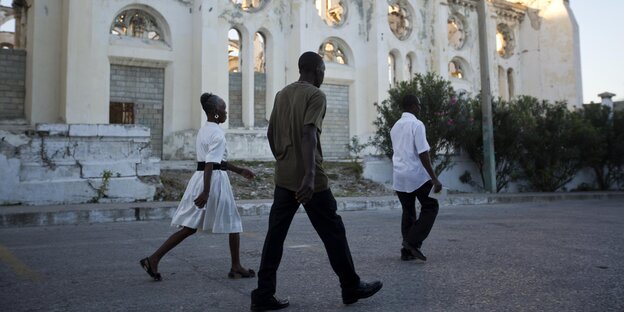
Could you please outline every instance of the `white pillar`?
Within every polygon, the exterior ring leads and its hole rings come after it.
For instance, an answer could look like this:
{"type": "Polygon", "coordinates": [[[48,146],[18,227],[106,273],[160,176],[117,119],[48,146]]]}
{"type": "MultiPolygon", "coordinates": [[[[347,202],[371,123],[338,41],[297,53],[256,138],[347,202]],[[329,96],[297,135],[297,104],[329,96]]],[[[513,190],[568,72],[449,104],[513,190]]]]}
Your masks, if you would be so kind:
{"type": "Polygon", "coordinates": [[[63,50],[61,75],[63,79],[61,94],[61,115],[67,123],[109,123],[109,90],[108,86],[110,69],[107,55],[108,41],[93,37],[103,36],[107,38],[109,29],[101,29],[104,33],[94,32],[100,28],[93,29],[93,2],[80,0],[64,0],[63,5],[63,50]]]}
{"type": "Polygon", "coordinates": [[[242,88],[242,121],[245,128],[253,128],[254,124],[254,69],[253,46],[254,33],[250,33],[249,31],[246,31],[241,34],[242,44],[241,43],[242,48],[240,52],[241,58],[242,88]]]}

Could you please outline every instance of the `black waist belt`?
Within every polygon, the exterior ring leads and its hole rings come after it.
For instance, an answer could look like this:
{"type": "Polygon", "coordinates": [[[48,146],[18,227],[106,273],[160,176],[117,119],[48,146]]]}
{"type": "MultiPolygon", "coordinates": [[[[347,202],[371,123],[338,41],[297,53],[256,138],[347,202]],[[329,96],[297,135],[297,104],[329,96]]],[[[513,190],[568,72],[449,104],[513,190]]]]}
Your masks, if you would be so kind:
{"type": "MultiPolygon", "coordinates": [[[[219,170],[226,171],[227,169],[227,162],[223,162],[219,163],[211,163],[213,166],[213,170],[219,170]]],[[[197,171],[204,171],[206,163],[204,162],[197,162],[197,171]]]]}

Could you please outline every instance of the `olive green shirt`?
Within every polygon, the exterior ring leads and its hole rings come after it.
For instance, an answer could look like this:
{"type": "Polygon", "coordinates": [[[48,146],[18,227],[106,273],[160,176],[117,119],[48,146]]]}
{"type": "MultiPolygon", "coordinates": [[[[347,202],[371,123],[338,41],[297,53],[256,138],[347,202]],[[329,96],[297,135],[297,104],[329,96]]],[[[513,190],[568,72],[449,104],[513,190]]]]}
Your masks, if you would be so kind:
{"type": "Polygon", "coordinates": [[[273,137],[273,152],[276,160],[275,171],[275,184],[292,191],[297,191],[301,185],[305,172],[302,150],[302,142],[303,126],[308,125],[314,125],[318,130],[317,145],[315,151],[315,179],[314,192],[320,192],[328,189],[328,178],[322,166],[323,159],[320,141],[323,120],[326,110],[326,96],[320,89],[309,83],[298,81],[285,87],[276,94],[274,105],[269,122],[273,137]]]}

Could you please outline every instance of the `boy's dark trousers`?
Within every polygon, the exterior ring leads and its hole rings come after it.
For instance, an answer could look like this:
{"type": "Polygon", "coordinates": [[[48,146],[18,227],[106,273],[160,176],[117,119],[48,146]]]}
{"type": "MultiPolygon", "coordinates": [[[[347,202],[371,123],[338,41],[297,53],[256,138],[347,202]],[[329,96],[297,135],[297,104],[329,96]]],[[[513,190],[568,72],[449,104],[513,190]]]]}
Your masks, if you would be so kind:
{"type": "Polygon", "coordinates": [[[439,205],[437,200],[428,196],[434,184],[430,180],[414,191],[410,193],[396,191],[402,207],[402,213],[401,232],[404,241],[417,248],[421,248],[423,242],[429,234],[435,221],[439,209],[439,205]],[[416,218],[415,201],[417,198],[421,205],[420,217],[416,218]]]}
{"type": "MultiPolygon", "coordinates": [[[[330,189],[314,193],[310,201],[303,206],[311,223],[323,242],[331,265],[338,277],[342,288],[353,288],[359,286],[360,278],[356,273],[346,237],[344,225],[340,216],[336,213],[337,205],[330,189]]],[[[300,205],[295,198],[295,192],[276,185],[274,196],[274,201],[270,212],[268,229],[264,244],[261,262],[258,274],[258,288],[252,292],[252,302],[259,303],[267,300],[276,293],[276,273],[282,257],[284,241],[295,213],[300,205]]]]}

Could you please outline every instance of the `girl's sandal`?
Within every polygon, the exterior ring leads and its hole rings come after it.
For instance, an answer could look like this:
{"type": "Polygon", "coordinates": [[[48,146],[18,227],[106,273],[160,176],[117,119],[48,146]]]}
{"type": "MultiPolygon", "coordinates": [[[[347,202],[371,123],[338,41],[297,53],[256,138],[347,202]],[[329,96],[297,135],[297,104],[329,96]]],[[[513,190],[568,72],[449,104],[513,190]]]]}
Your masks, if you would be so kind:
{"type": "Polygon", "coordinates": [[[140,260],[140,264],[145,271],[156,281],[161,281],[161,275],[162,274],[153,272],[151,265],[149,261],[149,258],[145,258],[140,260]]]}
{"type": "Polygon", "coordinates": [[[250,278],[255,277],[255,272],[252,270],[250,269],[245,272],[231,270],[228,274],[228,277],[232,279],[245,278],[250,278]]]}

